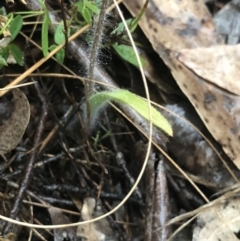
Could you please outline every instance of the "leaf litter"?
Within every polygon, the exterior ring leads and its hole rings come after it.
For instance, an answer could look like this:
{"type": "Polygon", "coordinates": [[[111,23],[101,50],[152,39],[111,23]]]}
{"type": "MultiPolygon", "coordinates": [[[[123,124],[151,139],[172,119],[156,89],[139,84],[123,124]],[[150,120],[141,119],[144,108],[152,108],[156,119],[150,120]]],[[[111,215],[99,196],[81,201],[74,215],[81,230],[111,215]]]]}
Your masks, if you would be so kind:
{"type": "MultiPolygon", "coordinates": [[[[238,95],[237,82],[226,80],[230,72],[226,72],[225,79],[219,74],[221,82],[217,82],[215,70],[211,68],[214,63],[219,72],[226,67],[230,60],[220,64],[217,60],[217,56],[225,56],[226,52],[223,38],[217,32],[208,10],[202,1],[169,1],[151,0],[145,13],[140,21],[140,25],[152,44],[155,50],[171,70],[173,76],[185,95],[191,102],[196,110],[190,111],[189,107],[174,105],[167,105],[168,109],[176,109],[185,118],[190,119],[189,115],[196,115],[196,111],[209,130],[202,127],[204,134],[211,135],[221,144],[224,150],[237,166],[238,145],[234,141],[234,132],[239,128],[237,120],[238,112],[238,95]],[[216,58],[207,63],[213,53],[207,54],[211,46],[216,58]],[[216,49],[222,47],[221,51],[217,52],[216,49]],[[232,128],[226,129],[228,125],[232,128]]],[[[94,144],[90,142],[96,152],[92,153],[82,145],[83,136],[80,122],[77,128],[61,128],[58,141],[54,142],[53,146],[49,145],[45,153],[47,168],[40,161],[31,186],[40,193],[41,197],[50,200],[60,206],[67,196],[71,196],[76,188],[78,195],[83,194],[80,198],[85,206],[79,209],[84,219],[84,207],[89,209],[93,215],[94,205],[87,205],[87,200],[94,202],[97,197],[103,198],[104,202],[109,209],[111,202],[103,197],[106,191],[112,190],[122,182],[127,186],[132,182],[128,183],[129,173],[125,172],[127,163],[121,172],[114,172],[111,168],[115,170],[112,164],[115,160],[114,154],[108,149],[114,138],[115,133],[120,133],[126,131],[122,126],[127,126],[119,117],[115,117],[112,111],[106,110],[107,115],[111,118],[110,124],[100,116],[101,128],[96,128],[98,132],[93,132],[94,144]],[[102,161],[110,170],[108,178],[104,175],[101,169],[93,165],[94,158],[102,161]],[[76,148],[73,138],[67,138],[68,134],[64,135],[69,129],[81,137],[76,148]],[[102,130],[110,131],[110,139],[102,130]],[[50,173],[51,179],[46,179],[45,172],[50,173]],[[54,194],[55,199],[46,197],[50,193],[54,194]],[[81,175],[77,176],[75,170],[81,170],[81,175]],[[90,199],[89,194],[95,194],[95,199],[90,199]],[[55,150],[60,150],[64,152],[58,154],[55,150]],[[70,166],[77,160],[76,166],[70,166]],[[124,178],[119,182],[121,174],[124,178]],[[86,181],[92,185],[86,186],[86,181]]],[[[170,139],[167,150],[172,155],[182,160],[182,164],[190,173],[208,181],[214,188],[210,192],[215,192],[218,188],[234,184],[234,180],[226,170],[214,152],[196,131],[165,113],[169,117],[177,139],[170,139]],[[186,155],[181,157],[181,151],[186,155]]],[[[72,95],[70,82],[55,92],[51,81],[44,83],[46,90],[49,86],[48,100],[54,106],[53,115],[61,120],[58,122],[64,125],[65,121],[60,112],[65,113],[71,105],[61,95],[56,93],[67,91],[72,95]],[[61,104],[63,98],[65,103],[61,104]]],[[[2,141],[1,148],[5,154],[13,149],[21,139],[29,119],[23,123],[20,117],[27,109],[25,105],[25,111],[19,111],[18,116],[22,129],[13,134],[9,134],[7,144],[2,141]]],[[[119,136],[116,141],[123,144],[115,146],[114,153],[118,153],[120,148],[128,160],[132,158],[135,162],[130,172],[134,177],[138,166],[139,159],[135,156],[131,156],[127,150],[131,149],[130,154],[134,153],[129,140],[119,136]]],[[[130,208],[134,202],[135,193],[128,207],[134,215],[125,212],[123,216],[129,221],[135,222],[143,229],[134,209],[130,208]]],[[[124,1],[127,7],[135,16],[139,11],[140,7],[145,1],[124,1]]],[[[71,217],[64,216],[56,210],[51,210],[52,223],[59,223],[52,217],[56,214],[63,219],[60,223],[71,223],[71,217]]],[[[94,225],[85,226],[86,230],[92,230],[93,237],[88,239],[100,240],[102,230],[96,230],[94,225]]],[[[171,89],[161,85],[167,85],[169,81],[157,83],[155,78],[151,78],[152,82],[159,87],[159,91],[171,89]]],[[[49,120],[44,131],[46,135],[51,130],[55,130],[55,124],[54,120],[49,120]]],[[[80,238],[89,235],[79,225],[78,230],[80,238]]],[[[119,228],[131,236],[130,226],[125,225],[119,228]]],[[[81,48],[74,42],[76,48],[69,47],[72,54],[77,56],[77,49],[81,48]]],[[[14,93],[14,101],[22,98],[17,89],[14,93]]],[[[118,66],[117,71],[120,78],[121,87],[124,71],[120,71],[118,66]]],[[[176,178],[176,185],[184,187],[183,181],[176,178]]],[[[240,171],[234,166],[230,167],[238,177],[240,171]]],[[[15,128],[19,128],[14,121],[10,122],[7,121],[4,125],[8,123],[15,128]]],[[[155,161],[161,158],[153,149],[152,156],[156,155],[155,161]]],[[[61,234],[55,232],[55,239],[61,239],[61,234]]],[[[134,142],[138,138],[134,133],[131,137],[134,142]]],[[[138,230],[137,237],[141,237],[143,230],[138,230]]],[[[179,92],[178,88],[173,90],[174,94],[179,92]]],[[[169,96],[172,92],[166,92],[164,96],[169,96]]],[[[11,117],[17,119],[17,115],[13,113],[11,117]]],[[[183,192],[179,191],[179,201],[181,197],[183,192]]],[[[37,113],[37,108],[33,107],[33,112],[37,113]]],[[[88,215],[85,219],[90,219],[92,215],[88,215]]],[[[31,127],[36,125],[30,121],[31,127]]],[[[132,80],[137,81],[133,74],[132,80]]],[[[139,202],[135,203],[138,210],[139,202]]],[[[237,54],[232,49],[232,55],[237,54]]],[[[207,226],[211,223],[206,220],[207,226]]],[[[141,194],[138,198],[142,201],[141,194]]],[[[128,84],[126,88],[132,88],[128,84]]],[[[229,199],[229,205],[233,202],[229,199]]],[[[185,203],[190,200],[186,198],[185,203]]],[[[75,239],[74,234],[71,239],[75,239]]]]}
{"type": "Polygon", "coordinates": [[[221,203],[219,203],[210,208],[207,209],[199,214],[196,225],[193,231],[193,237],[192,241],[224,241],[229,240],[235,241],[239,240],[235,234],[239,233],[240,229],[240,221],[239,217],[240,213],[240,208],[239,204],[240,200],[239,197],[235,197],[221,203]],[[216,217],[216,213],[218,214],[216,217]]]}
{"type": "MultiPolygon", "coordinates": [[[[239,13],[238,5],[239,1],[233,1],[215,16],[216,29],[211,16],[203,1],[165,1],[155,0],[151,1],[145,14],[140,21],[140,26],[156,51],[170,69],[175,80],[185,95],[192,104],[211,134],[222,147],[225,152],[235,165],[240,169],[240,158],[239,137],[240,132],[239,118],[240,106],[238,76],[239,69],[238,64],[239,60],[238,45],[232,47],[224,45],[224,37],[228,36],[228,43],[232,44],[237,42],[239,37],[238,29],[239,13]]],[[[140,0],[136,2],[124,1],[125,5],[132,14],[136,16],[139,8],[143,6],[144,1],[140,0]]],[[[211,232],[214,232],[214,228],[211,223],[205,222],[211,232]]],[[[194,166],[195,154],[192,163],[194,166]]],[[[236,240],[229,238],[224,240],[236,240]]],[[[192,153],[189,152],[189,159],[192,153]]]]}
{"type": "Polygon", "coordinates": [[[15,107],[11,115],[7,121],[6,122],[6,123],[1,126],[0,127],[0,154],[5,154],[9,152],[15,148],[19,143],[21,140],[24,133],[29,122],[30,116],[30,106],[28,100],[25,95],[21,90],[17,89],[13,89],[13,99],[15,107]]]}

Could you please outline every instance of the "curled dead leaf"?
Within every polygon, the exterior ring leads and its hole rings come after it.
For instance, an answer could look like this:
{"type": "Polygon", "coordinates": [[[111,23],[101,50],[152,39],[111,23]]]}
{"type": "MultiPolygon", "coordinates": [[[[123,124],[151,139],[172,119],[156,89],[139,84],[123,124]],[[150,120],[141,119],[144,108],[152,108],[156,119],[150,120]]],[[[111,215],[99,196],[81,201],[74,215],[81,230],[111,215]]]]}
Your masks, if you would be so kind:
{"type": "Polygon", "coordinates": [[[60,209],[56,208],[51,206],[48,210],[51,218],[52,222],[53,225],[66,224],[66,227],[64,228],[58,229],[54,229],[54,241],[61,241],[65,240],[74,241],[76,240],[76,232],[75,227],[67,227],[67,224],[70,224],[70,221],[68,217],[64,215],[60,209]]]}
{"type": "Polygon", "coordinates": [[[13,92],[15,106],[13,112],[10,117],[4,125],[0,126],[0,154],[4,154],[14,149],[18,144],[20,142],[23,135],[29,122],[30,116],[30,108],[28,100],[25,95],[22,91],[18,89],[14,89],[13,92]]]}
{"type": "MultiPolygon", "coordinates": [[[[77,228],[77,234],[78,238],[85,239],[89,241],[107,241],[109,240],[114,241],[116,240],[115,235],[113,232],[107,219],[106,218],[92,223],[80,225],[77,228]]],[[[94,218],[103,215],[103,213],[101,207],[97,204],[95,199],[91,197],[86,197],[83,202],[82,208],[78,200],[74,199],[73,200],[79,210],[81,209],[81,216],[83,221],[86,221],[94,218]]]]}
{"type": "Polygon", "coordinates": [[[240,214],[239,197],[230,199],[223,203],[219,203],[208,209],[207,209],[199,214],[197,220],[197,224],[194,229],[193,236],[193,241],[213,241],[230,240],[235,241],[239,240],[236,235],[239,233],[240,229],[239,230],[240,225],[239,214],[240,214]]]}

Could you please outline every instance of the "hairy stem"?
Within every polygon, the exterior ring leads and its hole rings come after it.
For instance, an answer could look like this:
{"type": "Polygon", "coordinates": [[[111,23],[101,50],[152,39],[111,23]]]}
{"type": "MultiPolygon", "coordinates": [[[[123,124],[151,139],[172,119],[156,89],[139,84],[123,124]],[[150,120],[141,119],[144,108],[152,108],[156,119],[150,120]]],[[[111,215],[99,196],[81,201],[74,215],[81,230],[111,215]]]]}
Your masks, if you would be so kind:
{"type": "MultiPolygon", "coordinates": [[[[93,27],[93,33],[94,39],[91,47],[90,58],[90,63],[88,71],[88,76],[87,76],[90,80],[94,79],[94,69],[96,64],[96,60],[98,53],[99,47],[101,43],[102,39],[104,24],[104,20],[106,12],[108,5],[108,1],[110,0],[102,0],[102,2],[99,17],[98,15],[98,19],[97,23],[95,20],[95,23],[93,27]]],[[[88,124],[90,121],[90,114],[91,116],[88,100],[90,96],[94,93],[94,82],[90,81],[86,81],[85,84],[85,95],[87,103],[87,114],[88,124]]]]}
{"type": "MultiPolygon", "coordinates": [[[[109,0],[102,0],[102,3],[100,13],[98,17],[98,21],[94,24],[93,30],[93,34],[94,38],[91,48],[90,59],[90,64],[88,72],[88,77],[89,79],[93,79],[95,77],[94,74],[94,69],[96,64],[96,60],[100,44],[101,44],[104,26],[104,21],[106,12],[108,5],[109,0]]],[[[93,93],[94,86],[94,82],[89,82],[88,85],[88,93],[90,97],[93,93]]]]}

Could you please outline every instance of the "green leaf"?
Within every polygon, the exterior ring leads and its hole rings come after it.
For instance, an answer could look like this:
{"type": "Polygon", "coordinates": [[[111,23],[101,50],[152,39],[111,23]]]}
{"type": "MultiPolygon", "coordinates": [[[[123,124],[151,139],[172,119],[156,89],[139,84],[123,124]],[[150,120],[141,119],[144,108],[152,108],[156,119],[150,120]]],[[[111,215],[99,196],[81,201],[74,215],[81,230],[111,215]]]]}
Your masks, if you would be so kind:
{"type": "MultiPolygon", "coordinates": [[[[111,34],[115,34],[118,35],[122,34],[125,29],[124,23],[122,22],[120,23],[119,23],[117,27],[111,32],[111,34]]],[[[126,20],[127,25],[130,26],[131,26],[132,21],[133,23],[133,18],[126,20]]],[[[134,28],[133,30],[135,30],[134,28]]],[[[130,32],[132,32],[131,30],[130,32]]]]}
{"type": "Polygon", "coordinates": [[[0,10],[0,15],[6,16],[7,14],[6,9],[3,7],[1,7],[0,10]]]}
{"type": "Polygon", "coordinates": [[[49,51],[50,51],[54,50],[57,46],[58,45],[54,44],[49,47],[49,51]]]}
{"type": "Polygon", "coordinates": [[[45,13],[42,26],[41,40],[42,42],[42,49],[44,57],[46,57],[48,54],[48,28],[50,21],[47,13],[45,13]]]}
{"type": "MultiPolygon", "coordinates": [[[[142,116],[148,120],[149,120],[149,114],[148,105],[147,101],[146,101],[140,97],[126,90],[120,90],[112,91],[100,92],[90,97],[88,101],[90,109],[90,127],[91,129],[98,120],[97,119],[101,110],[101,109],[105,108],[109,101],[114,101],[116,102],[125,104],[131,107],[135,110],[142,116]]],[[[171,126],[169,123],[155,108],[151,107],[152,115],[152,120],[153,124],[161,129],[169,135],[172,136],[173,134],[171,126]]],[[[83,118],[85,121],[85,123],[89,123],[87,121],[87,107],[84,108],[83,118]]]]}
{"type": "MultiPolygon", "coordinates": [[[[114,44],[112,46],[119,55],[126,61],[132,64],[137,67],[139,67],[138,64],[138,62],[134,51],[132,47],[126,45],[122,45],[114,44]]],[[[145,64],[144,60],[141,56],[140,59],[142,66],[146,65],[145,64]]]]}
{"type": "Polygon", "coordinates": [[[7,66],[8,65],[5,59],[6,58],[3,58],[0,54],[0,68],[4,67],[2,66],[7,66]]]}
{"type": "Polygon", "coordinates": [[[56,59],[58,62],[58,63],[63,64],[65,56],[65,52],[64,49],[60,49],[55,55],[56,59]]]}
{"type": "Polygon", "coordinates": [[[22,51],[20,49],[17,45],[13,44],[9,44],[8,46],[10,51],[12,54],[17,63],[21,66],[24,64],[23,55],[22,51]]]}
{"type": "Polygon", "coordinates": [[[54,42],[59,45],[65,42],[65,37],[64,30],[65,32],[62,20],[57,27],[54,34],[54,42]]]}
{"type": "Polygon", "coordinates": [[[44,10],[46,10],[46,6],[44,1],[42,0],[38,0],[38,1],[44,10]]]}
{"type": "Polygon", "coordinates": [[[5,48],[0,50],[0,54],[6,61],[8,59],[9,53],[9,47],[8,46],[6,47],[5,48]]]}
{"type": "Polygon", "coordinates": [[[91,14],[89,10],[86,8],[84,8],[83,12],[82,10],[82,15],[84,19],[88,24],[92,22],[91,14]]]}
{"type": "Polygon", "coordinates": [[[73,4],[76,6],[77,6],[77,10],[80,14],[81,13],[84,7],[84,6],[83,2],[77,2],[73,4]]]}
{"type": "MultiPolygon", "coordinates": [[[[141,12],[134,18],[133,18],[126,20],[126,22],[128,26],[131,33],[133,33],[137,27],[138,25],[138,23],[145,11],[149,2],[149,0],[146,0],[146,1],[142,9],[141,8],[141,12]]],[[[118,35],[122,34],[125,28],[125,26],[123,22],[122,22],[116,27],[117,28],[113,30],[111,34],[115,34],[118,35]]]]}
{"type": "Polygon", "coordinates": [[[77,6],[77,11],[81,14],[84,19],[88,24],[92,22],[92,17],[94,14],[98,14],[99,12],[99,8],[91,2],[87,1],[83,1],[81,2],[77,2],[73,5],[77,6]]]}
{"type": "Polygon", "coordinates": [[[89,3],[86,5],[88,9],[92,11],[93,13],[98,14],[99,14],[100,11],[99,8],[91,3],[89,3]]]}
{"type": "MultiPolygon", "coordinates": [[[[58,45],[59,45],[65,42],[66,38],[65,40],[65,29],[63,23],[63,21],[61,21],[56,29],[55,33],[54,34],[54,42],[58,45]]],[[[68,36],[70,36],[70,28],[68,28],[68,36]]]]}
{"type": "Polygon", "coordinates": [[[10,25],[9,30],[11,34],[11,41],[13,41],[19,33],[22,27],[23,23],[23,19],[21,15],[17,15],[12,21],[10,25]]]}
{"type": "MultiPolygon", "coordinates": [[[[65,53],[64,49],[60,49],[55,55],[55,57],[58,63],[63,64],[65,56],[65,53]]],[[[54,49],[58,46],[54,44],[53,46],[52,44],[49,48],[50,51],[54,50],[54,49]]]]}

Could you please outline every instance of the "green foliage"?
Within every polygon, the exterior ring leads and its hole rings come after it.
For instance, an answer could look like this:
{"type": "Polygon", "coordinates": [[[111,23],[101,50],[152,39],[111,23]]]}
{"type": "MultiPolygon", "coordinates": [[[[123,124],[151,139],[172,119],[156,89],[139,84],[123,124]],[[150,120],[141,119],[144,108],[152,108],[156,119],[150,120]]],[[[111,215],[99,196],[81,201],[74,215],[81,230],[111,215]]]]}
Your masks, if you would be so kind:
{"type": "MultiPolygon", "coordinates": [[[[132,64],[137,67],[139,67],[139,66],[136,55],[132,47],[131,46],[123,45],[113,44],[112,46],[119,55],[126,61],[132,64]]],[[[140,55],[140,60],[143,67],[145,65],[144,60],[140,55]]]]}
{"type": "Polygon", "coordinates": [[[65,42],[65,36],[64,31],[65,31],[63,23],[63,21],[61,21],[59,25],[57,27],[54,34],[54,42],[59,45],[65,42]]]}
{"type": "MultiPolygon", "coordinates": [[[[118,44],[116,43],[111,46],[114,48],[114,49],[118,54],[122,58],[126,61],[137,67],[139,67],[139,66],[136,55],[133,48],[130,46],[123,44],[118,44]]],[[[123,23],[121,22],[112,32],[111,34],[113,35],[120,36],[120,38],[126,41],[127,39],[128,38],[124,35],[123,34],[125,30],[125,27],[123,23]]],[[[131,19],[126,20],[126,22],[128,26],[131,33],[136,29],[137,25],[136,20],[131,18],[131,19]]],[[[144,58],[140,56],[140,60],[143,67],[144,65],[144,58]]]]}
{"type": "Polygon", "coordinates": [[[12,21],[10,25],[9,30],[11,34],[11,41],[13,41],[19,33],[22,27],[23,23],[23,19],[21,15],[17,15],[12,21]]]}
{"type": "MultiPolygon", "coordinates": [[[[18,64],[23,65],[23,55],[19,48],[11,43],[15,39],[19,33],[22,27],[23,23],[23,19],[22,14],[25,18],[38,15],[43,14],[43,21],[41,31],[41,42],[43,55],[45,58],[48,54],[49,50],[53,50],[55,48],[59,45],[65,43],[65,29],[62,21],[56,29],[54,35],[54,43],[49,47],[49,39],[48,32],[51,22],[49,15],[48,10],[43,0],[37,0],[40,4],[43,10],[39,11],[32,11],[20,12],[14,17],[13,13],[6,14],[5,8],[0,8],[0,14],[7,20],[4,26],[0,28],[0,34],[2,34],[6,31],[9,31],[11,34],[11,38],[7,38],[1,42],[5,45],[0,47],[0,68],[7,65],[7,60],[10,54],[12,54],[18,64]]],[[[86,23],[91,23],[94,16],[99,13],[98,1],[93,2],[89,0],[79,0],[72,5],[76,8],[76,13],[81,15],[86,23]]],[[[55,56],[58,62],[62,64],[65,57],[65,53],[64,49],[59,50],[55,56]]],[[[69,27],[67,35],[68,37],[70,34],[70,27],[69,27]]],[[[68,25],[71,26],[71,20],[69,20],[68,25]]],[[[80,23],[77,20],[78,28],[80,23]]]]}
{"type": "Polygon", "coordinates": [[[47,8],[43,0],[38,0],[42,7],[44,16],[43,19],[41,34],[41,39],[43,55],[45,58],[48,54],[49,45],[48,34],[48,30],[49,26],[51,23],[50,17],[49,17],[47,8]]]}
{"type": "MultiPolygon", "coordinates": [[[[38,0],[42,7],[42,11],[38,11],[33,12],[29,11],[25,12],[19,12],[19,14],[14,17],[13,13],[6,14],[5,8],[0,8],[0,13],[2,16],[6,16],[6,23],[0,30],[0,34],[7,30],[11,33],[11,40],[6,39],[6,46],[2,47],[0,45],[0,58],[1,56],[0,64],[0,68],[7,65],[7,60],[10,54],[12,54],[18,64],[23,65],[23,55],[19,48],[11,43],[14,40],[19,33],[22,27],[23,23],[23,19],[22,14],[26,17],[30,16],[34,16],[38,14],[43,14],[43,20],[41,32],[41,39],[43,55],[45,58],[48,54],[49,50],[53,50],[55,48],[59,45],[65,42],[65,29],[63,23],[61,22],[56,29],[54,35],[54,43],[49,47],[49,41],[48,32],[51,22],[45,2],[42,0],[38,0]]],[[[81,15],[84,20],[88,24],[92,22],[94,16],[96,16],[100,11],[99,7],[100,1],[82,0],[77,0],[72,6],[76,11],[76,15],[72,18],[76,19],[77,15],[81,15]]],[[[132,47],[126,45],[114,43],[113,47],[118,54],[125,60],[136,66],[138,66],[137,60],[134,52],[132,47]]],[[[136,18],[127,20],[127,23],[131,32],[132,32],[136,29],[138,22],[144,11],[143,8],[141,12],[136,18]]],[[[121,36],[124,31],[124,27],[123,23],[118,24],[120,25],[111,33],[117,36],[121,36]]],[[[55,56],[59,63],[63,63],[65,56],[65,52],[62,48],[55,56]]],[[[81,22],[83,24],[79,19],[75,22],[75,26],[81,22]]],[[[70,26],[66,35],[70,36],[70,26]]],[[[72,19],[67,23],[69,27],[71,24],[72,19]]],[[[145,64],[143,58],[140,58],[143,65],[145,64]]],[[[126,38],[123,35],[122,38],[126,38]]]]}
{"type": "MultiPolygon", "coordinates": [[[[44,57],[46,57],[48,53],[49,50],[53,50],[55,48],[59,45],[64,43],[66,39],[64,31],[65,31],[65,29],[63,23],[64,22],[60,22],[54,33],[54,44],[50,46],[49,47],[48,33],[48,29],[51,22],[48,14],[47,9],[43,1],[42,0],[38,0],[43,8],[44,14],[41,37],[42,43],[42,49],[44,57]]],[[[77,11],[77,13],[80,13],[84,19],[86,23],[91,23],[92,19],[93,16],[99,13],[99,8],[92,1],[86,0],[82,0],[84,1],[78,1],[73,4],[73,8],[75,7],[77,11]]],[[[62,49],[56,53],[55,57],[58,62],[58,63],[62,64],[64,60],[65,56],[65,51],[62,49]]],[[[67,36],[71,35],[70,34],[70,28],[68,28],[68,31],[67,36]]],[[[71,21],[68,21],[69,26],[71,21]]],[[[76,22],[79,23],[79,21],[76,22]]]]}
{"type": "Polygon", "coordinates": [[[42,45],[42,49],[44,57],[46,57],[48,54],[48,29],[50,22],[48,15],[48,13],[47,15],[45,12],[42,26],[41,39],[42,45]]]}
{"type": "Polygon", "coordinates": [[[110,129],[109,131],[108,131],[102,136],[100,136],[100,132],[98,131],[95,138],[93,135],[92,138],[94,142],[94,146],[96,146],[100,143],[99,142],[112,135],[112,133],[110,129]]]}
{"type": "MultiPolygon", "coordinates": [[[[49,46],[48,30],[51,23],[51,21],[45,5],[43,1],[41,0],[39,0],[42,6],[44,12],[44,16],[43,20],[41,36],[42,45],[42,49],[44,57],[46,57],[48,54],[49,49],[51,51],[57,47],[59,45],[65,42],[65,36],[64,31],[65,31],[63,23],[63,21],[60,22],[56,29],[54,33],[54,40],[55,44],[51,44],[53,45],[49,46]]],[[[60,49],[55,55],[55,57],[58,62],[58,63],[63,64],[65,56],[65,52],[64,49],[60,49]]],[[[68,37],[70,33],[70,29],[68,32],[68,37]]]]}
{"type": "Polygon", "coordinates": [[[2,57],[0,53],[0,68],[4,66],[7,66],[7,62],[6,62],[5,58],[2,57]]]}
{"type": "MultiPolygon", "coordinates": [[[[139,65],[134,51],[132,47],[122,44],[119,45],[116,43],[112,45],[112,46],[117,53],[126,61],[132,64],[137,67],[139,67],[139,65]]],[[[149,1],[150,0],[147,0],[144,5],[144,6],[139,14],[136,18],[133,18],[126,20],[126,22],[131,33],[133,33],[137,27],[138,25],[138,23],[144,12],[146,8],[149,1]]],[[[121,22],[112,32],[111,34],[117,36],[126,41],[128,38],[125,33],[125,27],[123,22],[121,22]]],[[[144,67],[144,57],[143,59],[140,55],[140,60],[143,67],[144,67]]]]}
{"type": "Polygon", "coordinates": [[[9,49],[10,48],[6,47],[2,49],[0,49],[0,56],[4,58],[6,61],[9,55],[9,49]]]}
{"type": "MultiPolygon", "coordinates": [[[[64,49],[60,49],[55,55],[55,57],[58,63],[63,64],[65,56],[65,52],[64,49]]],[[[50,46],[49,49],[50,51],[54,50],[57,46],[58,45],[54,44],[50,46]]]]}
{"type": "MultiPolygon", "coordinates": [[[[120,23],[119,23],[117,27],[110,33],[112,34],[119,35],[119,36],[123,34],[125,30],[125,26],[123,22],[122,22],[120,23]]],[[[134,32],[137,26],[137,24],[135,24],[135,19],[133,18],[129,18],[131,19],[126,20],[126,22],[131,33],[134,32]]]]}
{"type": "Polygon", "coordinates": [[[92,21],[92,17],[95,15],[99,14],[99,10],[98,6],[95,5],[92,1],[86,0],[81,0],[83,1],[79,1],[73,4],[73,7],[76,7],[78,13],[81,14],[86,23],[90,24],[92,21]]]}
{"type": "Polygon", "coordinates": [[[17,63],[18,64],[21,66],[23,65],[24,61],[23,57],[23,53],[19,47],[17,45],[10,43],[4,49],[0,49],[0,59],[1,57],[0,65],[0,69],[4,66],[8,66],[7,61],[10,55],[11,53],[17,63]]]}
{"type": "MultiPolygon", "coordinates": [[[[10,55],[11,54],[19,65],[23,65],[23,54],[19,47],[11,42],[14,40],[19,33],[22,27],[23,23],[23,19],[21,15],[18,15],[14,18],[12,13],[9,14],[1,17],[4,18],[5,16],[6,21],[4,27],[0,29],[2,30],[0,32],[5,37],[1,40],[0,53],[0,69],[4,66],[8,66],[7,61],[10,55]],[[7,34],[8,30],[11,35],[7,34]]],[[[5,12],[2,8],[0,12],[4,14],[5,12]]]]}
{"type": "Polygon", "coordinates": [[[18,64],[21,66],[22,66],[24,62],[23,59],[23,54],[19,47],[16,45],[11,43],[11,44],[8,45],[8,47],[13,56],[17,63],[18,64]]]}
{"type": "MultiPolygon", "coordinates": [[[[49,48],[50,52],[51,51],[57,47],[59,45],[65,42],[65,35],[64,31],[65,31],[63,23],[63,21],[61,21],[55,31],[54,36],[54,40],[55,44],[51,45],[49,48]]],[[[63,64],[65,56],[65,52],[64,49],[60,49],[55,55],[55,57],[58,62],[58,63],[63,64]]],[[[68,37],[70,34],[70,29],[68,29],[68,37]]]]}
{"type": "Polygon", "coordinates": [[[0,15],[5,16],[7,15],[6,9],[3,7],[1,7],[0,10],[0,15]]]}
{"type": "MultiPolygon", "coordinates": [[[[131,107],[147,120],[149,120],[149,115],[148,104],[145,100],[138,96],[126,90],[119,89],[121,90],[112,91],[108,91],[100,92],[90,97],[88,100],[89,105],[90,109],[90,129],[92,129],[97,121],[100,111],[104,108],[105,108],[109,101],[114,101],[120,103],[125,104],[131,107]]],[[[171,126],[169,123],[155,108],[151,107],[152,115],[152,121],[154,125],[161,129],[169,135],[171,136],[173,135],[171,126]]],[[[84,109],[83,118],[86,124],[87,122],[87,108],[85,105],[84,109]]]]}

